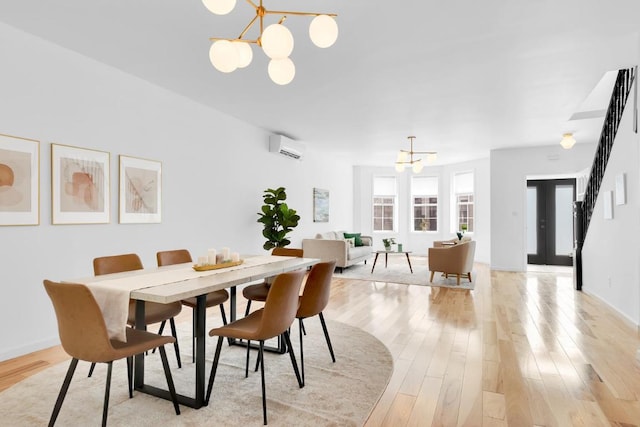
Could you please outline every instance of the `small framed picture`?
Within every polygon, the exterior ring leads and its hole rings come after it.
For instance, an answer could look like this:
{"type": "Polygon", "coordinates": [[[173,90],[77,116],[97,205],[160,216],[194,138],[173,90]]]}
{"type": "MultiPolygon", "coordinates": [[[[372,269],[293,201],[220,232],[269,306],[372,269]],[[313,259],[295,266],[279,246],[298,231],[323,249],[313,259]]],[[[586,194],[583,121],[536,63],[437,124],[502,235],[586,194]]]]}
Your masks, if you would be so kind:
{"type": "Polygon", "coordinates": [[[329,222],[329,190],[314,188],[313,191],[313,202],[314,222],[329,222]]]}
{"type": "Polygon", "coordinates": [[[106,152],[57,144],[51,144],[52,200],[52,224],[92,224],[109,223],[110,219],[109,189],[110,177],[110,154],[106,152]]]}
{"type": "Polygon", "coordinates": [[[9,225],[39,225],[39,141],[15,136],[0,134],[0,226],[9,225]]]}
{"type": "Polygon", "coordinates": [[[121,155],[119,169],[119,223],[161,223],[162,192],[162,163],[157,161],[121,155]]]}

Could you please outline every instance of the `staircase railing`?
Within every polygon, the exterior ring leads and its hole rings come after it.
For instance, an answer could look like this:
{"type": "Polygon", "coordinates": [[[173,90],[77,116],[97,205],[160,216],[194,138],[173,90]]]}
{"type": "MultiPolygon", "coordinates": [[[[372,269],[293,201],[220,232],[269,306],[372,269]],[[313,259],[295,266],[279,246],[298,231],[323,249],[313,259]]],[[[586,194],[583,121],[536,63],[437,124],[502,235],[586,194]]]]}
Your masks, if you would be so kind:
{"type": "Polygon", "coordinates": [[[582,237],[586,236],[589,225],[606,168],[614,141],[635,76],[635,68],[628,68],[619,70],[606,114],[599,141],[585,191],[582,207],[583,212],[582,221],[582,237]]]}

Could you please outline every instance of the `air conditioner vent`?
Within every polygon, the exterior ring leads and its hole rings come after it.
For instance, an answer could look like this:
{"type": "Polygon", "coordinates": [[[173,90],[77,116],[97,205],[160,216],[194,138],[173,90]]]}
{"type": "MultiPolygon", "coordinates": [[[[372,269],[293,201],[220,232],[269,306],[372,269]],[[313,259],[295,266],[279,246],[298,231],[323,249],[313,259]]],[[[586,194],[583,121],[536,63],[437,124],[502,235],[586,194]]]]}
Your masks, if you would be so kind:
{"type": "Polygon", "coordinates": [[[304,144],[300,143],[282,135],[270,135],[269,140],[269,151],[280,154],[287,157],[297,160],[301,160],[304,154],[305,148],[304,144]]]}

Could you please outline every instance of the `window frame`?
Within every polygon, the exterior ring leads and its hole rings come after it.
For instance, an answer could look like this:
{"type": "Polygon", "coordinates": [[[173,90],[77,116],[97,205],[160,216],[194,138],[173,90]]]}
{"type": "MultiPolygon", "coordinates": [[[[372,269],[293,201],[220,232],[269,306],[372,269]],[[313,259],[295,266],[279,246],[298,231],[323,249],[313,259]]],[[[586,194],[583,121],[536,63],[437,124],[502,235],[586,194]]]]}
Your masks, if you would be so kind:
{"type": "Polygon", "coordinates": [[[467,219],[471,218],[471,221],[467,220],[467,224],[471,223],[472,226],[464,234],[472,234],[476,231],[477,221],[477,215],[475,189],[476,175],[474,170],[465,170],[452,173],[451,186],[451,232],[454,233],[460,231],[461,221],[459,197],[471,196],[472,200],[470,203],[466,203],[467,206],[471,206],[472,210],[472,215],[467,215],[467,219]],[[456,176],[467,174],[471,174],[472,186],[472,192],[457,192],[456,183],[456,176]]]}
{"type": "MultiPolygon", "coordinates": [[[[397,197],[398,190],[397,186],[398,186],[397,178],[395,176],[385,175],[373,176],[371,201],[372,205],[371,214],[371,229],[373,233],[393,233],[397,232],[398,226],[398,195],[397,197]],[[376,230],[375,220],[376,222],[375,210],[377,206],[382,206],[384,212],[384,207],[391,205],[386,203],[378,204],[375,202],[376,198],[387,198],[392,199],[392,229],[388,230],[384,229],[380,230],[376,230]],[[395,194],[375,194],[375,180],[381,178],[393,179],[395,194]]],[[[384,227],[385,216],[383,212],[382,221],[383,229],[384,227]]]]}
{"type": "Polygon", "coordinates": [[[440,194],[440,177],[437,175],[431,175],[427,176],[423,175],[415,175],[411,177],[410,192],[409,190],[410,198],[410,209],[411,215],[409,228],[411,233],[430,233],[435,234],[439,232],[441,228],[441,216],[440,203],[441,199],[440,194]],[[418,206],[430,207],[435,205],[436,210],[436,214],[435,218],[436,222],[436,230],[420,230],[415,228],[415,208],[418,206]],[[436,183],[436,194],[414,194],[414,179],[435,179],[436,183]],[[415,200],[416,197],[430,198],[435,197],[437,201],[434,203],[428,203],[416,205],[415,200]]]}

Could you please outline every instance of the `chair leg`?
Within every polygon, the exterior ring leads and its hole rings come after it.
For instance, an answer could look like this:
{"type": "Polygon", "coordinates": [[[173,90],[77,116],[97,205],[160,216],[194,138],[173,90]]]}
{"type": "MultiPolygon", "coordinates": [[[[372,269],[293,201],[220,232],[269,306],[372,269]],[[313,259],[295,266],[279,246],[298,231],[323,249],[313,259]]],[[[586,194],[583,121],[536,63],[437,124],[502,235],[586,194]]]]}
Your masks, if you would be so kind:
{"type": "MultiPolygon", "coordinates": [[[[264,361],[261,364],[261,379],[262,393],[263,415],[264,425],[267,425],[267,420],[266,397],[265,383],[264,366],[264,361]]],[[[264,340],[260,340],[259,351],[259,355],[261,359],[263,354],[264,348],[264,340]]]]}
{"type": "Polygon", "coordinates": [[[326,324],[324,318],[322,311],[321,313],[320,311],[319,316],[324,333],[325,337],[331,356],[333,363],[336,361],[334,353],[326,324]]]}
{"type": "MultiPolygon", "coordinates": [[[[163,320],[161,323],[157,334],[160,335],[162,335],[164,328],[166,324],[166,320],[163,320]]],[[[152,350],[152,354],[155,354],[156,349],[155,348],[152,350]]],[[[148,352],[144,353],[147,354],[148,354],[148,352]]]]}
{"type": "Polygon", "coordinates": [[[208,385],[205,401],[205,406],[208,406],[216,373],[222,346],[223,341],[223,337],[221,335],[218,339],[218,341],[209,380],[208,385]]]}
{"type": "Polygon", "coordinates": [[[54,426],[56,420],[59,413],[67,392],[72,378],[74,374],[76,367],[78,363],[78,359],[74,358],[71,361],[71,362],[61,388],[52,413],[48,426],[50,427],[54,426]]]}
{"type": "Polygon", "coordinates": [[[126,358],[127,366],[128,386],[129,393],[129,397],[132,398],[133,396],[132,377],[133,379],[133,357],[128,357],[126,358]]]}
{"type": "Polygon", "coordinates": [[[107,376],[105,387],[105,392],[103,410],[102,423],[102,427],[106,427],[107,423],[108,408],[109,402],[110,387],[112,374],[112,368],[113,362],[111,361],[106,364],[108,365],[107,376]]]}
{"type": "Polygon", "coordinates": [[[256,361],[254,372],[257,372],[260,364],[262,360],[262,355],[259,351],[258,354],[256,361]]]}
{"type": "Polygon", "coordinates": [[[460,286],[460,282],[461,276],[460,274],[456,274],[457,280],[457,286],[460,286]]]}
{"type": "Polygon", "coordinates": [[[300,388],[304,388],[304,383],[300,375],[295,357],[293,348],[291,343],[290,336],[288,331],[285,331],[283,335],[287,346],[289,349],[289,353],[292,365],[300,388]]]}
{"type": "Polygon", "coordinates": [[[245,378],[248,378],[248,367],[250,356],[250,345],[251,341],[247,339],[246,363],[245,366],[245,378]]]}
{"type": "Polygon", "coordinates": [[[431,270],[430,276],[430,280],[429,280],[431,284],[433,281],[434,273],[436,272],[432,271],[431,270]]]}
{"type": "Polygon", "coordinates": [[[245,312],[245,316],[246,318],[249,314],[252,300],[251,302],[251,300],[247,300],[247,304],[245,312]]]}
{"type": "Polygon", "coordinates": [[[175,409],[176,415],[180,415],[180,411],[176,393],[175,387],[170,370],[164,346],[159,346],[159,350],[168,387],[171,398],[175,409]]]}
{"type": "Polygon", "coordinates": [[[471,273],[472,272],[468,272],[467,274],[469,282],[472,282],[471,273]]]}
{"type": "Polygon", "coordinates": [[[170,320],[170,325],[172,333],[172,335],[175,339],[174,346],[175,351],[177,360],[178,368],[181,368],[181,361],[179,348],[175,322],[173,316],[170,320]]]}
{"type": "Polygon", "coordinates": [[[305,377],[304,360],[303,339],[303,322],[302,318],[299,318],[299,331],[300,353],[300,366],[302,381],[304,385],[305,377]]]}
{"type": "Polygon", "coordinates": [[[224,305],[222,304],[219,305],[222,318],[223,324],[223,325],[227,325],[227,320],[224,305]]]}
{"type": "Polygon", "coordinates": [[[303,319],[301,318],[299,320],[300,322],[300,326],[301,330],[305,336],[307,335],[306,330],[303,323],[303,319]]]}
{"type": "Polygon", "coordinates": [[[96,365],[96,363],[94,362],[92,363],[91,364],[90,369],[88,375],[88,377],[91,377],[96,365]]]}

